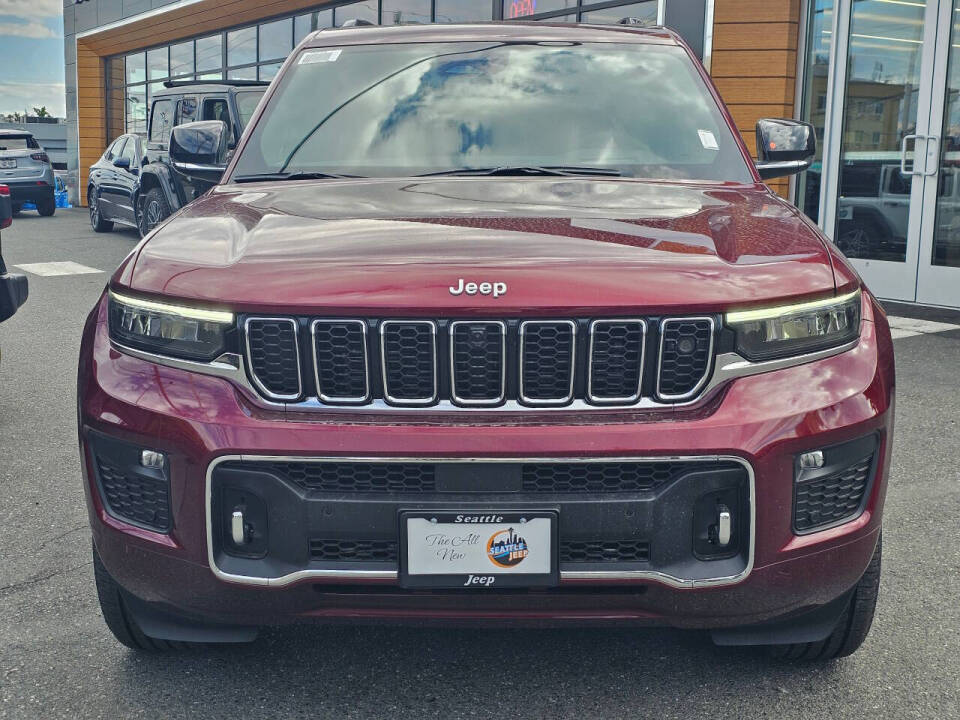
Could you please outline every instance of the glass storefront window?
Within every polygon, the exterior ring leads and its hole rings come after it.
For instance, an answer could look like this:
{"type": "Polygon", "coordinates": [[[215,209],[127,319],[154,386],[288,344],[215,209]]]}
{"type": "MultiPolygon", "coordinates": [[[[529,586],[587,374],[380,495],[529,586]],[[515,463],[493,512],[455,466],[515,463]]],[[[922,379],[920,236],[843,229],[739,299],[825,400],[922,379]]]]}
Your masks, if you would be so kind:
{"type": "Polygon", "coordinates": [[[194,74],[194,46],[192,41],[191,41],[170,46],[170,76],[174,77],[194,74]]]}
{"type": "Polygon", "coordinates": [[[125,93],[125,132],[145,135],[146,131],[146,118],[147,114],[146,95],[146,90],[144,85],[127,87],[125,93]]]}
{"type": "Polygon", "coordinates": [[[431,22],[431,0],[382,0],[381,19],[382,24],[387,25],[406,23],[417,23],[426,24],[431,22]]]}
{"type": "Polygon", "coordinates": [[[816,223],[819,215],[823,144],[826,118],[827,94],[833,19],[833,0],[812,0],[809,8],[806,59],[800,117],[813,124],[817,138],[817,155],[811,168],[798,176],[796,187],[796,205],[816,223]]]}
{"type": "Polygon", "coordinates": [[[649,1],[590,11],[581,12],[581,22],[585,23],[608,24],[614,24],[626,17],[631,17],[656,22],[657,16],[657,0],[647,0],[649,1]]]}
{"type": "Polygon", "coordinates": [[[960,104],[960,28],[960,0],[955,0],[948,61],[946,95],[940,147],[940,174],[935,222],[933,228],[933,246],[931,264],[939,266],[960,267],[960,182],[960,104]]]}
{"type": "Polygon", "coordinates": [[[169,77],[168,56],[168,47],[152,49],[147,52],[147,75],[149,80],[157,80],[169,77]]]}
{"type": "Polygon", "coordinates": [[[492,19],[492,4],[486,0],[435,0],[435,20],[439,23],[448,23],[482,21],[488,21],[492,19]]]}
{"type": "Polygon", "coordinates": [[[260,65],[258,69],[258,80],[272,80],[276,75],[281,67],[282,63],[272,63],[270,64],[260,65]]]}
{"type": "Polygon", "coordinates": [[[259,25],[259,38],[258,57],[259,61],[285,59],[292,49],[292,22],[290,18],[259,25]]]}
{"type": "Polygon", "coordinates": [[[199,74],[197,77],[198,80],[203,80],[218,81],[223,79],[223,74],[221,70],[216,72],[199,74]]]}
{"type": "Polygon", "coordinates": [[[334,23],[335,27],[341,27],[345,21],[353,19],[364,20],[376,24],[378,23],[378,5],[376,0],[368,0],[365,2],[359,2],[334,8],[334,23]]]}
{"type": "Polygon", "coordinates": [[[227,33],[227,58],[229,67],[255,63],[257,59],[257,27],[249,27],[227,33]]]}
{"type": "Polygon", "coordinates": [[[257,67],[246,67],[248,68],[233,69],[229,70],[228,73],[227,78],[233,80],[257,80],[257,67]]]}
{"type": "Polygon", "coordinates": [[[298,44],[300,42],[311,32],[312,28],[313,14],[307,14],[295,17],[294,20],[294,36],[293,40],[294,44],[298,44]]]}
{"type": "Polygon", "coordinates": [[[317,22],[316,27],[317,29],[326,28],[333,28],[333,10],[329,9],[327,10],[322,10],[317,13],[317,22]]]}
{"type": "Polygon", "coordinates": [[[223,65],[222,48],[223,39],[221,34],[197,39],[196,42],[196,71],[202,73],[216,70],[220,71],[223,65]]]}
{"type": "Polygon", "coordinates": [[[536,14],[565,9],[573,9],[577,7],[577,0],[504,0],[503,5],[503,15],[504,19],[514,19],[536,14]]]}
{"type": "Polygon", "coordinates": [[[836,225],[833,241],[849,257],[905,262],[910,197],[896,191],[903,184],[900,172],[900,152],[902,137],[915,133],[923,44],[925,2],[918,0],[897,3],[864,0],[853,4],[851,11],[847,81],[845,90],[836,225]]]}
{"type": "Polygon", "coordinates": [[[126,68],[126,84],[132,84],[144,82],[146,79],[146,65],[145,54],[141,52],[126,56],[125,64],[126,68]]]}

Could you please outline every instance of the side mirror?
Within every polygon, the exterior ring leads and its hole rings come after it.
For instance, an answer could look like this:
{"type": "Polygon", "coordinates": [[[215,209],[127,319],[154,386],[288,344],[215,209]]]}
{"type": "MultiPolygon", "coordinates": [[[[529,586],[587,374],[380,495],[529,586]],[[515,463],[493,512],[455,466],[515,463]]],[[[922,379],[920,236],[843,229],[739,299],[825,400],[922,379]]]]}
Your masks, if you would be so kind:
{"type": "Polygon", "coordinates": [[[221,120],[193,122],[174,127],[171,134],[169,156],[174,168],[179,172],[193,179],[218,184],[227,165],[225,161],[229,132],[227,125],[221,120]]]}
{"type": "Polygon", "coordinates": [[[118,157],[113,161],[113,165],[118,168],[125,169],[129,170],[131,164],[129,158],[125,157],[118,157]]]}
{"type": "Polygon", "coordinates": [[[756,126],[756,135],[758,158],[755,166],[762,180],[795,174],[803,171],[810,167],[816,154],[816,138],[813,126],[806,122],[784,119],[760,119],[756,126]]]}

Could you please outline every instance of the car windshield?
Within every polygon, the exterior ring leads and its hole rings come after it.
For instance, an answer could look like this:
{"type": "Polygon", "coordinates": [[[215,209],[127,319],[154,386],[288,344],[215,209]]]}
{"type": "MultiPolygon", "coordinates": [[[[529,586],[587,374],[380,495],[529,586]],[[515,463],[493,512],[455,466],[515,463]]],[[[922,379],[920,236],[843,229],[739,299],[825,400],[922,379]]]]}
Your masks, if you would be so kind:
{"type": "Polygon", "coordinates": [[[679,47],[636,43],[464,42],[371,45],[304,49],[278,81],[279,85],[238,159],[232,179],[277,175],[329,174],[390,177],[466,171],[521,171],[532,175],[545,168],[560,168],[563,174],[615,174],[632,177],[720,182],[753,182],[746,163],[716,103],[685,51],[679,47]]]}
{"type": "Polygon", "coordinates": [[[20,136],[0,136],[0,151],[7,150],[13,150],[36,149],[38,145],[32,136],[26,135],[20,136]]]}
{"type": "Polygon", "coordinates": [[[236,93],[236,102],[237,108],[240,118],[241,127],[244,129],[249,122],[265,90],[261,90],[241,91],[236,93]]]}

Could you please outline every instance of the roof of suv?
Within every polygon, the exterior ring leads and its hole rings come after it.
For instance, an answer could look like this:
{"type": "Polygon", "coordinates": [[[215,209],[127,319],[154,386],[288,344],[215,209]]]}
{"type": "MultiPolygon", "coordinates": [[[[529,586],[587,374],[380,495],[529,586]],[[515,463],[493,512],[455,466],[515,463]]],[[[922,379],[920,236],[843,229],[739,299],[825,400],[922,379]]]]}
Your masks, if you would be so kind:
{"type": "Polygon", "coordinates": [[[33,133],[28,130],[23,130],[17,129],[10,128],[6,129],[0,129],[0,137],[16,137],[29,136],[33,137],[33,133]]]}
{"type": "Polygon", "coordinates": [[[636,25],[599,25],[543,22],[523,22],[512,21],[486,23],[374,26],[358,26],[334,29],[320,29],[304,40],[305,47],[319,47],[334,45],[376,44],[380,42],[445,42],[468,41],[558,41],[635,42],[668,45],[680,45],[679,37],[672,31],[660,26],[647,27],[636,25]]]}
{"type": "Polygon", "coordinates": [[[153,93],[153,97],[159,97],[172,95],[199,94],[216,92],[221,93],[233,90],[254,89],[266,90],[270,82],[260,81],[221,80],[223,81],[170,81],[170,84],[153,93]]]}

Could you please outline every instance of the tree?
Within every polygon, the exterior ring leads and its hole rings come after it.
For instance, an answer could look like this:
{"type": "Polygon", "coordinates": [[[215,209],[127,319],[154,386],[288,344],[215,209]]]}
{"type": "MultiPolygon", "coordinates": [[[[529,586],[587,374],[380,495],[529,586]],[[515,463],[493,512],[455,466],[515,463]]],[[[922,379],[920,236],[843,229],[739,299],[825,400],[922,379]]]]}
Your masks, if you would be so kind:
{"type": "Polygon", "coordinates": [[[33,110],[36,117],[43,118],[49,117],[50,115],[45,106],[39,107],[33,107],[33,110]]]}

